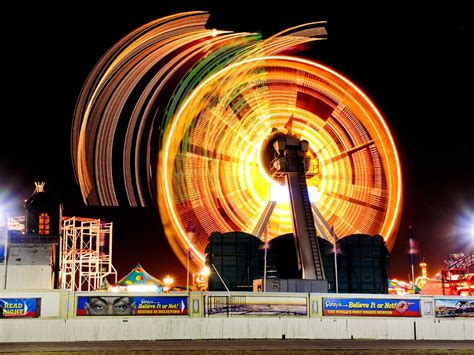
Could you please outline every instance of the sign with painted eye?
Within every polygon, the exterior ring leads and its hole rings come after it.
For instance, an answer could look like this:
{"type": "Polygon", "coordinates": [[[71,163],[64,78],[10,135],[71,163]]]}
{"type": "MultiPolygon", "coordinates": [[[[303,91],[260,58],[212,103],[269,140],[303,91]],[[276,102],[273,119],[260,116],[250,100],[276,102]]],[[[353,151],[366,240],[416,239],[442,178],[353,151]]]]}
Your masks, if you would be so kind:
{"type": "Polygon", "coordinates": [[[186,315],[188,314],[187,296],[177,296],[173,297],[163,296],[159,297],[149,296],[125,296],[116,295],[112,296],[79,296],[77,304],[77,316],[135,316],[186,315]]]}

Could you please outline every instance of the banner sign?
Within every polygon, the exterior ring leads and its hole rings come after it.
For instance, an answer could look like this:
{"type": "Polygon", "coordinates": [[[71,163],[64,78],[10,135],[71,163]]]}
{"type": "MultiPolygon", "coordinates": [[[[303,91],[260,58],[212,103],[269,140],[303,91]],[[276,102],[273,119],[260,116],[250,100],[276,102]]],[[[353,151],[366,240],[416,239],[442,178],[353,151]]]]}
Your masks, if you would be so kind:
{"type": "Polygon", "coordinates": [[[400,299],[380,299],[358,298],[323,298],[323,315],[328,316],[369,316],[392,317],[421,317],[420,306],[420,300],[400,299]]]}
{"type": "Polygon", "coordinates": [[[474,299],[458,298],[452,299],[435,299],[435,309],[436,317],[474,317],[474,299]]]}
{"type": "Polygon", "coordinates": [[[40,317],[41,298],[0,298],[0,318],[36,318],[40,317]]]}
{"type": "Polygon", "coordinates": [[[209,295],[206,299],[206,304],[205,313],[210,316],[215,315],[224,315],[228,316],[240,315],[245,316],[249,315],[253,316],[257,315],[266,316],[306,316],[307,312],[306,297],[283,297],[261,296],[215,296],[209,295]]]}
{"type": "Polygon", "coordinates": [[[77,316],[115,316],[126,315],[145,316],[149,315],[153,316],[162,315],[188,315],[187,296],[175,296],[171,297],[159,296],[94,296],[79,296],[77,299],[77,316]]]}

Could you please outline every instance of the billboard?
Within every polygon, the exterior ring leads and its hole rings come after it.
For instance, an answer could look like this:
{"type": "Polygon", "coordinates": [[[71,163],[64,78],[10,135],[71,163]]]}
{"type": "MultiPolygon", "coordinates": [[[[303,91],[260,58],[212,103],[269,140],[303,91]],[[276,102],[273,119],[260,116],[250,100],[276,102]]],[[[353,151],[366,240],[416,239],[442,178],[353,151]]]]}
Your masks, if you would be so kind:
{"type": "Polygon", "coordinates": [[[115,295],[113,296],[79,296],[77,299],[77,316],[84,316],[149,316],[172,315],[188,315],[187,296],[121,296],[115,295]]]}
{"type": "Polygon", "coordinates": [[[363,316],[396,317],[421,317],[420,306],[420,300],[412,299],[380,299],[358,298],[323,298],[323,316],[363,316]]]}
{"type": "Polygon", "coordinates": [[[40,317],[41,298],[0,298],[0,318],[36,318],[40,317]]]}
{"type": "Polygon", "coordinates": [[[458,298],[454,298],[452,299],[435,299],[435,311],[436,317],[474,317],[474,299],[458,298]]]}
{"type": "Polygon", "coordinates": [[[206,297],[206,306],[205,313],[210,316],[215,315],[253,315],[276,316],[307,316],[307,302],[306,297],[282,297],[260,296],[214,296],[210,295],[206,297]]]}

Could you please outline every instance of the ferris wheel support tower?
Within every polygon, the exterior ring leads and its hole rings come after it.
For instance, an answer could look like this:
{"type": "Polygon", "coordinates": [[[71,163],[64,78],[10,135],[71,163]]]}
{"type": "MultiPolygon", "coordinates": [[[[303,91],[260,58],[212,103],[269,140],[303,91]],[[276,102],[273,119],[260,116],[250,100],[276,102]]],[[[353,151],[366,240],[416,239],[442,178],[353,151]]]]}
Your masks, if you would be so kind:
{"type": "Polygon", "coordinates": [[[306,180],[306,176],[312,176],[318,172],[311,169],[311,159],[306,156],[309,144],[307,140],[300,140],[292,136],[286,136],[277,139],[273,144],[275,152],[275,158],[272,160],[270,170],[272,177],[278,180],[284,178],[289,190],[290,201],[294,235],[299,258],[299,263],[302,270],[303,279],[310,279],[325,280],[324,270],[313,217],[313,207],[310,202],[306,180]]]}

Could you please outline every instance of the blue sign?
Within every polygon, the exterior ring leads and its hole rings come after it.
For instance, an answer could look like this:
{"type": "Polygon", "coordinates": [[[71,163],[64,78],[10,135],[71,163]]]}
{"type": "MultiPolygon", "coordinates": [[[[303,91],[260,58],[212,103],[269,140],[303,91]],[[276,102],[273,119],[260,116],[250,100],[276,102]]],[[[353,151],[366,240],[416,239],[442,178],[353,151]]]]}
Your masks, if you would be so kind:
{"type": "Polygon", "coordinates": [[[358,298],[323,298],[323,315],[328,316],[370,316],[393,317],[421,317],[420,306],[420,300],[412,299],[380,299],[358,298]]]}
{"type": "Polygon", "coordinates": [[[187,296],[122,296],[118,295],[110,296],[79,296],[77,304],[77,316],[83,316],[138,315],[188,315],[187,296]]]}
{"type": "Polygon", "coordinates": [[[36,318],[40,316],[41,298],[0,298],[0,318],[36,318]]]}

